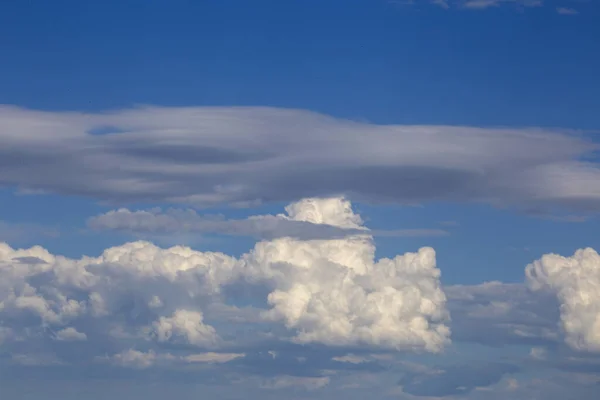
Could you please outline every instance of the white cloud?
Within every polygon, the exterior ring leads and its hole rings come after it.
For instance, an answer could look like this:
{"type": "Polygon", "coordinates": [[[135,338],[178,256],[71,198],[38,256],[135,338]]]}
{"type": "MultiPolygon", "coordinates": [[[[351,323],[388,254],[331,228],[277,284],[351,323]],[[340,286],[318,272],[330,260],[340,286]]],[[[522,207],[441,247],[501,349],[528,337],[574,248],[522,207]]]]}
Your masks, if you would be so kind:
{"type": "Polygon", "coordinates": [[[560,312],[561,324],[566,336],[566,342],[575,349],[598,352],[600,348],[600,257],[596,251],[590,248],[577,250],[572,257],[565,257],[554,254],[547,254],[526,267],[527,282],[533,290],[546,290],[556,295],[560,304],[560,312]]]}
{"type": "Polygon", "coordinates": [[[146,353],[132,349],[130,349],[114,355],[108,358],[113,364],[125,367],[136,368],[142,369],[147,368],[153,365],[157,359],[157,355],[154,351],[150,351],[146,353]]]}
{"type": "Polygon", "coordinates": [[[57,332],[55,338],[60,341],[83,341],[87,340],[87,335],[78,331],[72,327],[68,327],[57,332]]]}
{"type": "Polygon", "coordinates": [[[596,209],[600,195],[600,172],[596,164],[580,161],[598,147],[575,134],[541,129],[494,129],[465,127],[377,125],[337,119],[306,111],[268,108],[204,107],[175,108],[149,107],[94,114],[43,112],[3,106],[0,110],[0,160],[0,184],[64,194],[77,194],[115,202],[142,201],[187,203],[198,206],[221,204],[252,204],[258,201],[292,201],[307,197],[329,197],[344,194],[360,200],[413,204],[417,202],[446,200],[486,202],[497,205],[515,205],[529,209],[544,209],[563,206],[580,210],[596,209]],[[111,129],[116,133],[92,134],[102,127],[111,129]]]}
{"type": "Polygon", "coordinates": [[[484,9],[492,7],[497,7],[501,5],[506,3],[513,4],[520,7],[538,7],[543,5],[543,0],[467,0],[462,3],[463,7],[474,9],[484,9]]]}
{"type": "Polygon", "coordinates": [[[270,389],[284,389],[296,387],[308,390],[314,390],[322,388],[326,386],[330,383],[330,377],[307,377],[285,376],[281,376],[264,381],[261,388],[270,389]]]}
{"type": "Polygon", "coordinates": [[[539,347],[532,347],[530,351],[530,357],[537,360],[545,360],[547,357],[547,351],[545,348],[539,347]]]}
{"type": "Polygon", "coordinates": [[[192,354],[184,357],[184,360],[190,363],[224,363],[246,356],[242,353],[220,353],[208,352],[204,353],[192,354]]]}
{"type": "Polygon", "coordinates": [[[169,317],[161,317],[153,323],[153,332],[159,342],[176,341],[178,337],[183,337],[185,343],[189,343],[193,345],[205,347],[213,347],[218,343],[218,338],[214,328],[203,323],[203,316],[201,312],[195,311],[182,310],[178,309],[169,317]]]}
{"type": "Polygon", "coordinates": [[[443,287],[448,299],[448,308],[452,316],[453,326],[453,341],[475,342],[494,346],[511,344],[527,344],[532,345],[553,344],[560,340],[560,335],[556,328],[556,322],[559,316],[555,308],[557,305],[555,299],[541,293],[533,293],[523,284],[508,284],[495,281],[476,285],[456,285],[443,287]]]}
{"type": "Polygon", "coordinates": [[[566,7],[557,7],[556,11],[557,11],[558,14],[565,15],[576,15],[580,13],[575,9],[566,7]]]}
{"type": "Polygon", "coordinates": [[[172,356],[187,362],[223,362],[234,353],[197,353],[203,349],[213,350],[242,345],[240,334],[244,331],[253,332],[259,325],[269,327],[269,332],[256,331],[254,341],[269,337],[274,340],[304,343],[318,343],[330,346],[359,346],[395,350],[440,351],[449,341],[448,316],[433,249],[427,248],[390,259],[375,260],[375,243],[346,199],[311,199],[291,205],[287,210],[290,219],[354,229],[361,233],[342,238],[323,240],[297,240],[290,237],[258,242],[251,251],[237,258],[220,253],[200,252],[181,246],[163,249],[142,240],[107,249],[99,256],[73,259],[51,254],[43,248],[15,249],[0,242],[0,330],[4,345],[11,346],[30,341],[41,347],[47,337],[63,352],[66,346],[84,346],[87,356],[106,357],[95,352],[111,343],[112,363],[147,368],[158,360],[165,361],[165,349],[185,349],[185,353],[172,356]],[[252,306],[230,303],[230,293],[244,288],[253,290],[252,306]]]}

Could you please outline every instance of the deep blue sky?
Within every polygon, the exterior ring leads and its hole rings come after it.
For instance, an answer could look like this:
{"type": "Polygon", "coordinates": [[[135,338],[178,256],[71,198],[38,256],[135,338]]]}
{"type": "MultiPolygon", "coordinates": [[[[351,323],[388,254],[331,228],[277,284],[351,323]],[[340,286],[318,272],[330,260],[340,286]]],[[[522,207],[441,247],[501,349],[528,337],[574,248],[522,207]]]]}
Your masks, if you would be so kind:
{"type": "MultiPolygon", "coordinates": [[[[140,104],[175,105],[263,105],[308,109],[336,116],[379,123],[493,126],[536,126],[599,130],[600,95],[599,7],[593,2],[554,3],[520,10],[510,3],[484,10],[444,9],[421,1],[409,6],[382,0],[274,1],[113,1],[89,2],[63,1],[7,1],[0,3],[0,103],[47,110],[107,110],[140,104]],[[559,15],[556,6],[577,6],[580,15],[559,15]]],[[[417,209],[365,209],[373,227],[437,227],[440,221],[453,220],[459,224],[447,238],[381,239],[381,255],[392,255],[425,244],[436,245],[447,282],[478,282],[490,279],[521,280],[524,264],[550,250],[570,252],[579,247],[598,244],[592,233],[599,227],[594,221],[580,224],[546,221],[482,207],[441,205],[417,209]]],[[[87,200],[44,197],[14,197],[5,191],[1,216],[6,221],[29,222],[65,227],[76,233],[87,217],[105,209],[87,200]]],[[[56,238],[33,238],[64,254],[98,253],[105,245],[123,240],[112,237],[101,240],[66,233],[56,238]]],[[[210,244],[222,250],[242,252],[250,242],[210,244]]],[[[281,211],[280,207],[262,211],[281,211]]]]}
{"type": "Polygon", "coordinates": [[[3,2],[0,6],[0,37],[3,54],[0,69],[0,102],[47,109],[77,109],[100,110],[144,103],[167,105],[268,105],[305,108],[340,116],[384,123],[407,123],[493,125],[534,125],[598,129],[600,53],[597,49],[599,6],[589,1],[555,5],[576,5],[582,12],[574,16],[557,14],[554,4],[520,10],[509,4],[484,10],[443,9],[423,2],[411,7],[383,0],[273,1],[116,1],[88,2],[59,0],[51,1],[3,2]]]}

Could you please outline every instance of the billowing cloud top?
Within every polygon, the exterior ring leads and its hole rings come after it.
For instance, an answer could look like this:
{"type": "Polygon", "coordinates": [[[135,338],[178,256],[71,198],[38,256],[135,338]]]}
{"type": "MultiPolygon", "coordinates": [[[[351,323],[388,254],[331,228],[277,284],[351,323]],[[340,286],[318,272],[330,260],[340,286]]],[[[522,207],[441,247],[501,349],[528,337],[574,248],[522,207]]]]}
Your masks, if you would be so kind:
{"type": "Polygon", "coordinates": [[[572,257],[565,257],[554,254],[547,254],[540,259],[527,266],[526,273],[528,282],[531,288],[535,290],[545,289],[555,293],[561,305],[560,309],[562,326],[566,335],[566,341],[572,347],[579,350],[585,350],[600,352],[600,257],[594,249],[588,248],[576,251],[572,257]]]}
{"type": "Polygon", "coordinates": [[[597,211],[600,197],[600,172],[596,164],[582,160],[598,147],[575,134],[535,129],[488,129],[463,127],[378,125],[337,119],[306,111],[269,108],[202,107],[176,108],[147,107],[95,114],[35,111],[3,106],[0,110],[0,184],[17,186],[22,192],[41,191],[84,195],[117,202],[137,200],[188,203],[198,206],[226,203],[249,204],[262,201],[293,201],[308,197],[328,197],[344,194],[360,200],[410,203],[433,200],[480,201],[501,205],[513,205],[532,210],[563,206],[597,211]]]}
{"type": "MultiPolygon", "coordinates": [[[[226,321],[218,310],[229,309],[238,314],[236,321],[252,322],[243,315],[246,304],[237,303],[229,294],[242,287],[253,287],[265,293],[255,322],[271,325],[281,322],[292,335],[277,338],[301,343],[317,343],[333,346],[367,346],[397,350],[422,350],[437,352],[449,342],[448,316],[433,249],[427,248],[390,259],[375,260],[375,247],[359,216],[353,213],[349,202],[342,198],[329,199],[306,199],[287,207],[289,219],[356,229],[358,233],[343,238],[324,240],[300,240],[287,237],[258,242],[252,250],[238,258],[219,253],[201,252],[180,246],[162,250],[149,242],[139,241],[107,249],[98,257],[85,257],[75,260],[51,254],[42,248],[16,249],[0,243],[0,316],[2,337],[6,344],[47,339],[79,346],[90,342],[90,349],[105,349],[108,341],[113,347],[112,362],[144,366],[165,358],[160,356],[160,348],[179,346],[200,349],[214,353],[232,345],[222,330],[226,321]],[[140,353],[142,347],[152,352],[140,353]]],[[[186,355],[176,359],[190,361],[186,355]]]]}

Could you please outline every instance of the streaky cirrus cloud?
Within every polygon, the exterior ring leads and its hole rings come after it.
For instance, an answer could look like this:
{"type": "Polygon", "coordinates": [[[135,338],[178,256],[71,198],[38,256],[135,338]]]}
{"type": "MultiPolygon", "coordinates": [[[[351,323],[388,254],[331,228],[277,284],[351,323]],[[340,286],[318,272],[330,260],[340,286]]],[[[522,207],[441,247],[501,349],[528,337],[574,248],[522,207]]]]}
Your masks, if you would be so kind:
{"type": "Polygon", "coordinates": [[[33,237],[35,238],[44,237],[55,237],[59,235],[58,229],[51,228],[31,223],[11,223],[0,220],[0,241],[13,242],[23,242],[29,240],[33,237]]]}
{"type": "Polygon", "coordinates": [[[560,1],[538,0],[426,0],[416,2],[412,0],[400,4],[412,5],[420,3],[430,3],[446,9],[456,8],[454,9],[479,10],[486,10],[506,6],[512,7],[516,9],[536,8],[547,7],[555,8],[559,14],[565,14],[567,15],[579,13],[568,6],[574,2],[567,0],[560,1]]]}
{"type": "Polygon", "coordinates": [[[496,7],[500,6],[504,4],[512,4],[518,7],[538,7],[543,5],[543,0],[468,0],[462,1],[458,2],[460,6],[471,9],[486,9],[492,7],[496,7]]]}
{"type": "Polygon", "coordinates": [[[536,128],[518,129],[436,126],[380,125],[350,121],[303,110],[251,107],[190,107],[184,108],[144,107],[100,113],[46,112],[6,106],[0,108],[0,184],[19,188],[21,192],[48,192],[83,195],[116,203],[143,202],[187,203],[197,207],[224,204],[249,205],[257,202],[294,201],[302,198],[346,195],[353,200],[410,204],[431,201],[473,201],[538,211],[564,207],[581,211],[597,211],[600,197],[600,169],[590,158],[599,146],[572,132],[536,128]]]}
{"type": "Polygon", "coordinates": [[[527,266],[526,270],[527,282],[532,289],[538,291],[542,290],[555,294],[560,304],[560,315],[561,325],[566,337],[566,343],[575,349],[585,351],[600,352],[600,257],[594,249],[590,248],[577,250],[571,257],[566,257],[555,254],[547,254],[527,266]]]}
{"type": "Polygon", "coordinates": [[[558,14],[565,15],[578,15],[579,13],[580,12],[575,9],[566,7],[557,7],[556,10],[558,14]]]}
{"type": "MultiPolygon", "coordinates": [[[[228,349],[242,344],[231,340],[243,319],[238,319],[233,327],[214,310],[247,308],[250,304],[234,304],[227,287],[257,287],[263,298],[251,299],[259,305],[258,322],[245,322],[260,335],[260,324],[270,327],[263,336],[275,340],[334,347],[351,346],[393,350],[441,351],[450,341],[445,295],[441,287],[433,249],[427,248],[390,259],[375,260],[375,245],[367,230],[355,235],[327,240],[298,240],[287,237],[258,242],[252,250],[238,258],[219,253],[197,251],[181,246],[163,249],[148,242],[138,241],[107,249],[99,256],[74,259],[52,254],[38,246],[27,249],[14,249],[0,242],[0,333],[5,347],[37,344],[31,348],[45,348],[51,355],[54,350],[61,362],[104,359],[114,363],[145,368],[158,361],[166,363],[165,355],[172,351],[185,352],[172,355],[180,362],[193,362],[192,355],[203,351],[214,359],[220,359],[218,353],[233,354],[228,349]]],[[[303,200],[290,206],[290,215],[297,220],[358,229],[363,226],[360,217],[352,212],[350,203],[343,198],[303,200]]]]}

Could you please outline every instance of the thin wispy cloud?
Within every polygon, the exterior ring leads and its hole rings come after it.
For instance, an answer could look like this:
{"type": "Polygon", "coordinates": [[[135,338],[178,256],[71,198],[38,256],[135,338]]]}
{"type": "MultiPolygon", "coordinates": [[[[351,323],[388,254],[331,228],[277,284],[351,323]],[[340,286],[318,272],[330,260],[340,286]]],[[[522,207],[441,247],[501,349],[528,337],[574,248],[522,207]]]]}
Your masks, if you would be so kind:
{"type": "Polygon", "coordinates": [[[580,12],[575,9],[566,7],[558,7],[556,10],[558,14],[565,15],[578,15],[579,13],[580,12]]]}
{"type": "Polygon", "coordinates": [[[287,207],[288,214],[268,215],[258,215],[239,220],[227,219],[219,215],[202,215],[191,209],[171,209],[164,211],[160,209],[141,210],[131,211],[127,209],[118,209],[90,218],[86,224],[92,229],[99,231],[114,231],[128,233],[142,237],[147,235],[182,234],[188,233],[203,234],[215,234],[237,236],[245,236],[261,239],[272,239],[280,237],[291,237],[305,240],[342,238],[348,236],[365,234],[382,237],[408,237],[445,236],[449,234],[447,230],[432,228],[422,228],[383,230],[348,227],[341,227],[324,223],[316,223],[298,219],[294,212],[292,207],[287,207]]]}

